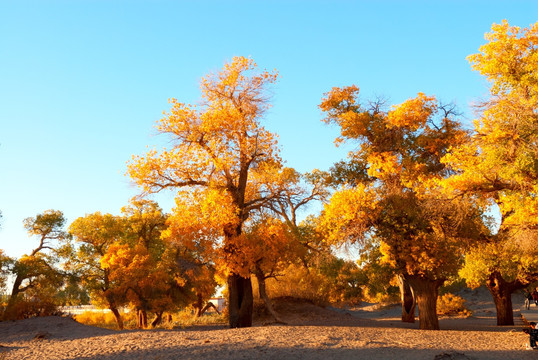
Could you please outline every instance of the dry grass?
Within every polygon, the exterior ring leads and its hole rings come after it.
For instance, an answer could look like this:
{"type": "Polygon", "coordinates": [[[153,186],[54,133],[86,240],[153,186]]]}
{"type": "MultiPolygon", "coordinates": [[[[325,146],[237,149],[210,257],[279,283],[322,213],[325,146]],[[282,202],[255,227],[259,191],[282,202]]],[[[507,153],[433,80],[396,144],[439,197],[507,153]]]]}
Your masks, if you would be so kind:
{"type": "MultiPolygon", "coordinates": [[[[164,329],[185,328],[198,325],[210,325],[225,324],[227,321],[225,315],[219,315],[215,313],[207,313],[202,316],[197,318],[193,315],[193,311],[189,309],[186,309],[172,314],[172,321],[170,322],[164,321],[155,328],[164,329]]],[[[88,311],[73,317],[78,322],[87,325],[110,329],[117,329],[116,321],[112,313],[108,312],[105,313],[88,311]]],[[[122,317],[124,321],[124,325],[125,329],[136,329],[136,317],[134,312],[122,312],[122,317]]]]}

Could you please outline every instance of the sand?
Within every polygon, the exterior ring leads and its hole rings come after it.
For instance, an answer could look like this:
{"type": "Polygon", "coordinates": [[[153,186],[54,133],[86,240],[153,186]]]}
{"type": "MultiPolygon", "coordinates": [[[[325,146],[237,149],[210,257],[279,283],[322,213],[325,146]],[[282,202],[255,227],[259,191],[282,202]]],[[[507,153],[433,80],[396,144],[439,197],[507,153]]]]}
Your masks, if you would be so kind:
{"type": "Polygon", "coordinates": [[[515,310],[515,326],[497,327],[493,303],[487,293],[469,291],[467,306],[475,313],[469,318],[441,318],[440,325],[442,330],[436,331],[418,330],[418,323],[406,324],[399,321],[400,308],[396,306],[380,309],[374,305],[345,310],[328,308],[323,309],[310,304],[297,303],[277,304],[277,308],[289,325],[264,324],[263,318],[250,328],[240,329],[229,329],[223,326],[196,326],[188,329],[166,330],[138,330],[116,331],[82,325],[67,317],[47,317],[0,323],[0,359],[108,359],[308,359],[538,359],[538,352],[524,349],[529,337],[521,331],[524,325],[517,310],[515,310]]]}

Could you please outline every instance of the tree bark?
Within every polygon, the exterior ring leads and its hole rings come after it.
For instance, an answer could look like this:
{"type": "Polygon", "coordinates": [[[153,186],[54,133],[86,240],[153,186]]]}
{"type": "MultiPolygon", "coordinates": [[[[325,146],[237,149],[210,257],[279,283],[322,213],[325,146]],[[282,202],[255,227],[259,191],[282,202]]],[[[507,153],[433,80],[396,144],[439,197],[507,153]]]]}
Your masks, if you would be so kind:
{"type": "Polygon", "coordinates": [[[408,281],[414,292],[419,309],[419,328],[425,330],[439,330],[439,323],[436,311],[438,292],[439,287],[443,284],[444,280],[432,280],[421,276],[411,275],[405,275],[406,280],[408,281]]]}
{"type": "Polygon", "coordinates": [[[230,274],[227,279],[229,295],[228,307],[229,311],[229,322],[230,328],[239,328],[252,326],[253,300],[253,296],[251,280],[250,278],[244,278],[239,275],[234,274],[230,274]]]}
{"type": "Polygon", "coordinates": [[[259,296],[264,302],[266,308],[274,319],[276,323],[283,324],[287,324],[281,320],[279,316],[272,306],[272,303],[267,294],[266,290],[264,273],[258,265],[256,265],[256,277],[258,282],[259,296]]]}
{"type": "Polygon", "coordinates": [[[195,317],[199,317],[202,315],[203,301],[203,297],[201,293],[198,293],[197,296],[197,300],[194,304],[195,312],[195,317]]]}
{"type": "Polygon", "coordinates": [[[137,328],[142,329],[148,328],[147,327],[148,323],[147,318],[147,313],[145,310],[141,309],[140,308],[137,312],[137,328]]]}
{"type": "Polygon", "coordinates": [[[162,323],[162,318],[163,312],[157,312],[156,314],[155,312],[155,317],[151,323],[151,327],[154,328],[158,325],[162,323]]]}
{"type": "Polygon", "coordinates": [[[17,275],[15,279],[9,299],[6,307],[3,314],[2,315],[2,319],[5,320],[16,320],[16,314],[13,313],[13,309],[16,303],[16,300],[20,292],[20,287],[24,278],[22,276],[18,275],[17,275]]]}
{"type": "Polygon", "coordinates": [[[398,280],[400,292],[402,307],[402,322],[413,323],[415,322],[415,310],[416,306],[415,297],[411,288],[408,282],[403,275],[398,275],[398,280]]]}
{"type": "Polygon", "coordinates": [[[208,302],[202,309],[200,313],[200,316],[204,314],[208,309],[212,307],[217,313],[218,314],[220,315],[220,311],[218,309],[212,302],[208,302]]]}
{"type": "Polygon", "coordinates": [[[112,305],[109,304],[109,308],[113,314],[114,316],[119,330],[123,330],[124,327],[123,320],[120,313],[116,307],[112,305]]]}
{"type": "Polygon", "coordinates": [[[511,296],[514,291],[524,288],[526,285],[519,281],[507,282],[497,270],[491,273],[486,281],[486,285],[492,296],[496,307],[497,319],[497,326],[508,325],[514,325],[512,301],[511,296]]]}

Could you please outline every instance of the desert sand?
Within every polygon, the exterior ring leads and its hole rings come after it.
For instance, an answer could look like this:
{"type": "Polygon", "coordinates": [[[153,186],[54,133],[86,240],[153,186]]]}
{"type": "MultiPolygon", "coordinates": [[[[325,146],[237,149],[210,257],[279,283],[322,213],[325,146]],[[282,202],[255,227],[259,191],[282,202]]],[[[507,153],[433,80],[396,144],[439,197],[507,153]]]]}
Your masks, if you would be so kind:
{"type": "Polygon", "coordinates": [[[418,330],[418,323],[404,324],[399,319],[401,309],[397,306],[381,308],[367,304],[358,308],[343,310],[317,307],[311,304],[297,303],[275,304],[287,325],[266,324],[263,319],[258,320],[252,328],[230,329],[222,325],[210,326],[197,326],[185,329],[163,330],[137,330],[115,331],[83,325],[68,317],[47,317],[0,323],[0,359],[89,359],[280,359],[500,359],[538,359],[538,352],[524,349],[529,337],[521,331],[525,324],[520,317],[518,299],[514,296],[515,326],[496,327],[494,305],[488,292],[468,290],[467,305],[473,312],[473,316],[468,318],[441,318],[439,331],[418,330]]]}

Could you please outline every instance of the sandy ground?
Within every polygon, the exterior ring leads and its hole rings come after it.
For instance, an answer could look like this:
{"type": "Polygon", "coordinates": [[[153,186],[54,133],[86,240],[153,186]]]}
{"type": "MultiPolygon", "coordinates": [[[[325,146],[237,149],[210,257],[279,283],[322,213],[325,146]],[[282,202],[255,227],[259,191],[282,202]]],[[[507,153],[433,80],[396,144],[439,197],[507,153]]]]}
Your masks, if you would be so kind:
{"type": "MultiPolygon", "coordinates": [[[[307,304],[288,304],[277,307],[289,325],[269,325],[258,322],[253,328],[239,329],[229,329],[223,326],[208,326],[174,330],[114,331],[82,325],[69,318],[59,317],[48,317],[0,323],[0,359],[155,359],[393,359],[538,359],[538,351],[524,350],[528,337],[521,330],[524,325],[517,309],[515,313],[516,326],[497,327],[493,303],[489,295],[483,291],[468,291],[467,296],[467,306],[475,312],[471,318],[446,318],[440,320],[441,331],[424,331],[418,329],[418,324],[404,324],[399,321],[400,311],[398,307],[379,309],[374,305],[345,310],[323,309],[307,304]]],[[[514,296],[514,307],[519,308],[519,299],[514,296]]]]}

